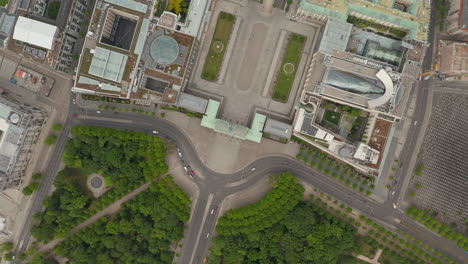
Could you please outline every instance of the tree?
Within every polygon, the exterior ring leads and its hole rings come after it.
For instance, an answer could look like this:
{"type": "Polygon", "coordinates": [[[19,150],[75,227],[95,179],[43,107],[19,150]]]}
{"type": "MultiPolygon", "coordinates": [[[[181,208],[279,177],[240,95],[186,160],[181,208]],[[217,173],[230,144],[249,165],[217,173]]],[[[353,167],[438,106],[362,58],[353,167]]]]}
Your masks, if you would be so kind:
{"type": "Polygon", "coordinates": [[[53,19],[55,20],[57,18],[61,4],[61,2],[60,1],[57,1],[50,3],[48,9],[48,16],[53,19]]]}
{"type": "Polygon", "coordinates": [[[2,251],[11,251],[13,249],[14,245],[12,242],[6,242],[2,244],[2,251]]]}
{"type": "Polygon", "coordinates": [[[63,125],[60,123],[55,123],[53,126],[53,130],[58,131],[60,131],[62,129],[63,125]]]}
{"type": "Polygon", "coordinates": [[[29,186],[27,186],[23,188],[22,193],[25,195],[31,195],[33,192],[29,186]]]}
{"type": "Polygon", "coordinates": [[[42,174],[40,173],[36,173],[32,175],[32,179],[35,180],[40,180],[42,178],[42,174]]]}
{"type": "Polygon", "coordinates": [[[12,261],[13,259],[13,253],[9,252],[4,255],[4,259],[8,261],[12,261]]]}
{"type": "Polygon", "coordinates": [[[57,140],[57,136],[53,135],[49,135],[51,136],[48,136],[44,142],[44,143],[48,145],[52,145],[55,144],[56,140],[57,140]]]}

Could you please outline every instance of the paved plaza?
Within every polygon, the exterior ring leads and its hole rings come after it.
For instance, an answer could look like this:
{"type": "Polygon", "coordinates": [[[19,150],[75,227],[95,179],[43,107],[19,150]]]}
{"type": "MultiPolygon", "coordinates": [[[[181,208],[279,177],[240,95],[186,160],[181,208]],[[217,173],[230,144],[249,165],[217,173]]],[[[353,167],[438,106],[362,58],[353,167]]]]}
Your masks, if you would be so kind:
{"type": "Polygon", "coordinates": [[[466,173],[468,170],[468,137],[465,135],[468,130],[468,94],[449,93],[435,92],[431,116],[420,153],[421,157],[421,161],[424,165],[424,169],[422,175],[413,177],[410,188],[414,188],[414,184],[422,184],[421,190],[415,190],[416,194],[413,201],[418,207],[431,209],[438,212],[438,218],[447,223],[458,222],[461,228],[464,219],[468,218],[468,200],[466,194],[466,190],[468,190],[468,184],[466,173]]]}
{"type": "Polygon", "coordinates": [[[318,36],[318,26],[313,26],[291,21],[282,10],[274,9],[272,14],[265,13],[259,3],[252,1],[218,1],[211,17],[210,23],[205,35],[199,55],[197,67],[193,75],[193,82],[188,89],[194,93],[207,94],[222,99],[220,118],[242,125],[249,126],[255,110],[260,109],[266,112],[270,112],[286,119],[292,119],[292,107],[300,91],[299,87],[305,65],[309,62],[312,53],[318,36]],[[291,90],[288,102],[282,103],[272,100],[271,96],[281,61],[281,54],[287,43],[287,38],[285,32],[303,34],[307,39],[294,84],[291,90]],[[236,15],[240,25],[234,27],[227,49],[232,51],[226,53],[221,71],[220,79],[216,82],[205,81],[200,77],[206,57],[208,53],[218,16],[221,11],[236,15]],[[272,79],[271,83],[266,79],[272,79]]]}

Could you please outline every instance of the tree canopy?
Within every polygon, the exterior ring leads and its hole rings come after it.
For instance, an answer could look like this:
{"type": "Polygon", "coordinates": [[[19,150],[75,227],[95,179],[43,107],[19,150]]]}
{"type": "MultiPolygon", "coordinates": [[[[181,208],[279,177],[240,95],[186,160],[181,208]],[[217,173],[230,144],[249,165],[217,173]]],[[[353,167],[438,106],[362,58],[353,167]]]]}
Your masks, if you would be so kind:
{"type": "Polygon", "coordinates": [[[68,140],[63,157],[64,161],[69,168],[81,168],[101,174],[105,179],[106,184],[110,186],[110,190],[96,200],[89,196],[75,181],[67,169],[62,171],[58,174],[54,183],[56,189],[54,193],[44,201],[45,211],[36,215],[34,219],[36,225],[32,227],[31,232],[39,241],[48,241],[58,237],[63,237],[78,223],[86,219],[109,204],[133,190],[144,183],[155,179],[167,172],[168,167],[165,161],[165,150],[162,140],[158,137],[148,135],[144,133],[125,130],[86,126],[74,126],[72,130],[73,139],[68,140]]]}
{"type": "Polygon", "coordinates": [[[171,263],[175,253],[170,249],[170,244],[178,241],[183,237],[184,223],[189,219],[191,202],[189,197],[174,183],[173,178],[169,176],[161,180],[153,183],[147,191],[138,195],[133,199],[123,204],[119,213],[111,218],[105,216],[92,225],[78,232],[56,246],[54,250],[58,256],[66,257],[73,263],[79,264],[96,263],[106,264],[123,263],[171,263]]]}
{"type": "Polygon", "coordinates": [[[226,216],[220,218],[217,230],[220,235],[215,237],[210,263],[290,263],[329,264],[336,263],[343,253],[355,248],[354,236],[356,232],[354,228],[316,206],[300,202],[304,189],[291,174],[286,173],[276,177],[273,183],[274,188],[270,191],[258,202],[239,209],[229,211],[226,216]],[[242,221],[245,225],[239,225],[242,221]],[[238,229],[237,233],[234,229],[238,229]]]}

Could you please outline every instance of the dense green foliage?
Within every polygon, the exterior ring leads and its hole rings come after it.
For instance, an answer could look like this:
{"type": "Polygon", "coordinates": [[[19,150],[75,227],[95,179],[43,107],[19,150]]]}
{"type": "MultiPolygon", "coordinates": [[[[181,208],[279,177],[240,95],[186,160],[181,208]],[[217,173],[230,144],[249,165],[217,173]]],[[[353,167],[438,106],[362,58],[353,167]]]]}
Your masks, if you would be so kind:
{"type": "Polygon", "coordinates": [[[165,156],[164,145],[159,137],[150,136],[144,133],[106,128],[83,126],[76,126],[72,128],[73,138],[67,144],[63,158],[68,167],[75,168],[85,168],[98,173],[104,176],[107,183],[119,183],[119,185],[128,185],[136,182],[140,184],[142,180],[149,181],[162,174],[168,171],[168,167],[165,161],[165,156]]]}
{"type": "Polygon", "coordinates": [[[260,201],[238,209],[229,210],[226,216],[220,218],[217,228],[217,233],[224,235],[233,235],[243,233],[257,232],[269,227],[276,223],[285,217],[298,203],[301,200],[304,189],[301,185],[297,183],[297,179],[289,173],[285,173],[271,178],[273,189],[268,192],[260,201]]]}
{"type": "Polygon", "coordinates": [[[172,178],[169,176],[152,184],[147,192],[141,193],[133,199],[123,204],[120,212],[110,220],[107,216],[100,219],[92,225],[78,232],[54,248],[57,256],[66,257],[73,263],[79,264],[98,263],[102,264],[127,263],[171,263],[175,253],[170,250],[170,244],[179,241],[183,236],[184,222],[188,220],[190,213],[190,199],[174,182],[172,178]]]}
{"type": "Polygon", "coordinates": [[[468,251],[468,238],[463,235],[463,234],[456,232],[451,229],[449,225],[439,222],[435,217],[431,216],[431,210],[422,210],[413,205],[408,208],[407,212],[408,216],[409,216],[418,221],[422,223],[428,228],[436,232],[441,235],[446,239],[454,241],[460,247],[468,251]]]}
{"type": "Polygon", "coordinates": [[[37,182],[33,182],[31,183],[27,186],[23,188],[23,191],[22,191],[24,195],[30,195],[35,191],[39,189],[39,183],[37,182]]]}
{"type": "Polygon", "coordinates": [[[11,251],[13,249],[14,245],[11,241],[7,241],[9,242],[5,242],[1,245],[1,249],[0,252],[7,251],[11,251]]]}
{"type": "Polygon", "coordinates": [[[57,136],[53,135],[48,136],[45,140],[44,143],[48,145],[52,145],[55,144],[56,140],[57,142],[57,136]]]}
{"type": "Polygon", "coordinates": [[[36,173],[32,175],[32,179],[35,180],[40,180],[42,178],[42,174],[40,173],[36,173]]]}
{"type": "Polygon", "coordinates": [[[60,123],[55,123],[53,126],[53,130],[58,131],[60,131],[62,129],[63,125],[60,123]]]}
{"type": "Polygon", "coordinates": [[[153,180],[167,172],[168,168],[165,162],[165,153],[164,146],[160,138],[137,132],[105,128],[82,126],[76,126],[71,129],[74,138],[69,141],[65,147],[64,160],[67,166],[97,172],[104,176],[106,184],[112,188],[95,201],[76,182],[70,175],[70,170],[64,170],[58,174],[54,183],[56,189],[54,193],[44,201],[45,211],[36,215],[34,219],[36,225],[32,227],[31,232],[39,241],[48,241],[57,237],[64,237],[72,227],[136,188],[146,182],[153,180]]]}
{"type": "Polygon", "coordinates": [[[229,211],[226,216],[220,218],[217,230],[220,235],[215,238],[210,263],[302,263],[318,264],[337,263],[339,257],[346,251],[354,249],[355,245],[354,239],[355,229],[314,205],[300,202],[304,188],[298,184],[296,179],[287,172],[277,177],[273,184],[274,188],[259,202],[239,209],[229,211]],[[238,224],[242,222],[248,223],[243,226],[238,224]],[[242,231],[235,232],[234,228],[242,231]],[[229,234],[225,229],[232,231],[229,234]]]}
{"type": "Polygon", "coordinates": [[[47,258],[47,254],[45,252],[41,252],[34,255],[34,256],[29,264],[58,264],[58,263],[55,259],[51,258],[47,258]]]}
{"type": "Polygon", "coordinates": [[[55,20],[57,18],[61,4],[61,2],[60,1],[56,1],[51,3],[50,3],[48,8],[48,12],[47,13],[49,17],[55,20]]]}

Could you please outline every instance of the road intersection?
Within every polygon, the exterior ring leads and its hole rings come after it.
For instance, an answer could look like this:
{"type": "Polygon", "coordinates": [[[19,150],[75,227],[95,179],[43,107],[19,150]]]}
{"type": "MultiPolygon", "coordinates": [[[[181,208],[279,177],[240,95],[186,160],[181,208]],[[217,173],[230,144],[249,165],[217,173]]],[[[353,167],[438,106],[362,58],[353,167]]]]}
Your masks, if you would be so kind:
{"type": "MultiPolygon", "coordinates": [[[[203,175],[193,179],[201,191],[195,204],[178,263],[201,263],[204,257],[208,255],[208,250],[211,244],[211,240],[215,235],[215,228],[218,215],[218,208],[226,197],[237,192],[248,189],[264,177],[288,171],[303,181],[311,185],[373,218],[378,222],[388,227],[401,229],[417,239],[462,263],[466,254],[452,242],[448,241],[407,217],[403,211],[393,209],[392,204],[398,202],[398,197],[402,196],[404,192],[403,188],[405,173],[412,168],[408,162],[405,163],[397,176],[399,178],[395,194],[391,196],[383,203],[379,203],[358,192],[348,189],[332,178],[321,174],[312,169],[301,161],[285,156],[272,156],[260,158],[243,169],[231,174],[224,174],[216,172],[207,167],[199,157],[192,142],[188,136],[174,124],[167,120],[134,113],[127,113],[108,111],[99,111],[81,108],[74,104],[70,104],[68,119],[63,128],[64,133],[60,135],[55,146],[41,186],[35,196],[32,208],[21,235],[19,250],[25,250],[30,240],[29,230],[32,223],[32,216],[42,208],[41,203],[49,191],[58,169],[60,161],[71,127],[79,124],[110,127],[117,129],[129,129],[150,133],[154,130],[158,131],[160,136],[170,139],[179,147],[185,161],[196,169],[197,174],[203,175]]],[[[429,89],[419,89],[415,120],[424,120],[424,112],[429,89]]],[[[408,160],[412,157],[416,140],[410,140],[405,144],[401,159],[408,160]]],[[[419,125],[413,126],[407,136],[414,137],[419,135],[423,122],[418,122],[419,125]]]]}

